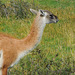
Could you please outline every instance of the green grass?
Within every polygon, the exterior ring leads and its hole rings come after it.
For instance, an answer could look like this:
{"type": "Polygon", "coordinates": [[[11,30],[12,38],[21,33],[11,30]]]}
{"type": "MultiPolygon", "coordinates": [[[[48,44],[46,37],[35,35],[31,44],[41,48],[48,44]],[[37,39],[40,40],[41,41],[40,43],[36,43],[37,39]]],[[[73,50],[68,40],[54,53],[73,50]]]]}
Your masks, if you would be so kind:
{"type": "Polygon", "coordinates": [[[31,24],[31,20],[30,22],[28,18],[27,20],[22,19],[18,19],[18,20],[10,18],[9,19],[5,18],[1,18],[0,21],[0,32],[3,32],[7,34],[11,34],[10,35],[20,39],[24,37],[26,37],[29,32],[31,24]]]}
{"type": "Polygon", "coordinates": [[[75,1],[73,0],[64,0],[66,1],[62,0],[43,0],[45,1],[39,0],[39,2],[42,6],[43,5],[54,8],[65,8],[71,6],[72,6],[74,5],[75,7],[74,3],[75,1]]]}
{"type": "MultiPolygon", "coordinates": [[[[36,0],[35,2],[36,4],[36,1],[39,1],[38,2],[41,6],[40,8],[51,11],[53,13],[57,15],[59,19],[59,22],[56,24],[52,24],[46,25],[46,27],[44,31],[42,39],[40,43],[37,47],[36,49],[35,49],[30,53],[22,59],[21,60],[19,63],[10,70],[11,75],[26,75],[24,74],[29,75],[74,75],[75,73],[74,74],[75,68],[75,14],[74,16],[75,12],[75,5],[74,7],[75,1],[73,0],[64,0],[66,1],[62,0],[43,0],[43,1],[41,0],[36,0]]],[[[18,20],[10,18],[8,19],[4,18],[0,18],[0,32],[7,33],[15,37],[20,39],[27,36],[30,30],[31,22],[32,24],[33,18],[35,16],[31,15],[30,14],[31,18],[27,19],[18,19],[18,20]]]]}

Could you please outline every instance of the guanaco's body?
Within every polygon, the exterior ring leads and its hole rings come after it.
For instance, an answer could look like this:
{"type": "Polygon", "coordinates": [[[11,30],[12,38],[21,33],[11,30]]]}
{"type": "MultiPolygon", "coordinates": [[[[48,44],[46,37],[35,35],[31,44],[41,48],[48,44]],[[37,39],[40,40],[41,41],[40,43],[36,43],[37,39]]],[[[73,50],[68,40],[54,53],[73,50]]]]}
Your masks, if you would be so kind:
{"type": "Polygon", "coordinates": [[[35,19],[32,24],[30,33],[28,35],[26,38],[20,40],[18,39],[13,38],[9,36],[2,34],[0,34],[0,75],[7,75],[7,70],[8,68],[13,66],[18,63],[18,62],[20,59],[31,51],[37,46],[41,39],[42,35],[44,29],[46,24],[51,23],[56,23],[58,21],[57,17],[50,12],[45,10],[41,10],[37,11],[32,9],[30,9],[31,12],[37,15],[35,19]]]}

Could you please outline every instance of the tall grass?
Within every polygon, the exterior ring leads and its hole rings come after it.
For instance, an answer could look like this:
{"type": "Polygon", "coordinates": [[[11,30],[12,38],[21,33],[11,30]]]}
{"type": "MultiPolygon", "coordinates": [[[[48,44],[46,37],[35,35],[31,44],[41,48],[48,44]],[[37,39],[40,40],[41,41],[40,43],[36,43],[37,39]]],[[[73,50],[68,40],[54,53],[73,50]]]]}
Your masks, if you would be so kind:
{"type": "MultiPolygon", "coordinates": [[[[57,15],[59,19],[59,22],[56,24],[54,24],[46,25],[46,27],[44,31],[42,39],[40,43],[36,49],[35,49],[30,53],[22,59],[21,60],[18,64],[11,69],[10,70],[11,75],[74,75],[75,73],[75,23],[74,19],[75,21],[75,15],[74,17],[75,12],[74,7],[74,2],[75,4],[74,0],[64,0],[66,1],[62,0],[42,0],[44,1],[40,0],[37,0],[40,5],[41,3],[41,7],[40,8],[51,11],[53,13],[57,15]]],[[[22,39],[22,38],[27,36],[30,30],[30,27],[34,17],[33,15],[30,15],[31,17],[27,19],[16,19],[18,20],[10,18],[8,19],[4,18],[0,18],[0,32],[8,33],[9,34],[17,38],[22,39]]]]}

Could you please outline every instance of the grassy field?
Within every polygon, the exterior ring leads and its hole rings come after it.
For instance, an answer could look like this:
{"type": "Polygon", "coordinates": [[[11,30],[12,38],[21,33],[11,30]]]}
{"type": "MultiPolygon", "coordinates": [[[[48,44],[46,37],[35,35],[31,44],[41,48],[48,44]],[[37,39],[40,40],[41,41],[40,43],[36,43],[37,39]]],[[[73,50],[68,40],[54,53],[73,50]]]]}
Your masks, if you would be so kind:
{"type": "MultiPolygon", "coordinates": [[[[46,25],[46,27],[44,31],[42,39],[40,43],[37,47],[36,49],[35,49],[30,53],[22,59],[21,60],[20,62],[11,69],[10,70],[11,75],[75,75],[75,1],[73,0],[38,0],[34,1],[34,2],[36,6],[38,2],[38,5],[41,5],[40,8],[41,9],[49,10],[50,11],[56,15],[58,16],[59,20],[60,21],[56,24],[54,24],[46,25]]],[[[8,19],[4,18],[0,18],[0,32],[6,33],[17,38],[22,39],[22,38],[27,36],[30,30],[30,27],[32,22],[34,18],[34,16],[33,15],[29,15],[32,17],[25,19],[14,19],[10,18],[8,19]]],[[[33,0],[32,0],[28,0],[26,1],[33,2],[33,0]]],[[[5,0],[2,1],[5,2],[5,0]]],[[[7,0],[7,4],[8,2],[8,0],[7,0]]]]}

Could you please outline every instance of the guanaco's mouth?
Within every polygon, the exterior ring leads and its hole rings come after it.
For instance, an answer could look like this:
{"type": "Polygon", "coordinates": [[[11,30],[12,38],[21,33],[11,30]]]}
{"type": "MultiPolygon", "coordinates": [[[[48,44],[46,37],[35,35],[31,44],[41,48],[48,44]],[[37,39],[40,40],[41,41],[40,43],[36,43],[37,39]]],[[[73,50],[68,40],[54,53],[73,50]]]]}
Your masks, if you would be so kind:
{"type": "Polygon", "coordinates": [[[52,22],[56,23],[60,20],[57,20],[59,19],[55,20],[52,22]]]}

